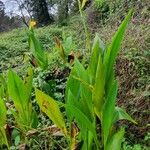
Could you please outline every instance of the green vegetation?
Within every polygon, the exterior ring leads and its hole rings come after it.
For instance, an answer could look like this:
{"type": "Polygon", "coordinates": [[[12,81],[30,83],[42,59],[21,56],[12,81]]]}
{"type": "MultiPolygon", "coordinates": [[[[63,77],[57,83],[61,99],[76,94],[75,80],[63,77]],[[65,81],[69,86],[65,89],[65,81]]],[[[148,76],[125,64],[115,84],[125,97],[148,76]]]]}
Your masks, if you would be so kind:
{"type": "MultiPolygon", "coordinates": [[[[105,150],[114,149],[120,149],[121,145],[121,141],[124,135],[124,130],[122,129],[119,131],[113,131],[113,124],[120,119],[126,119],[131,121],[135,123],[131,117],[120,108],[116,107],[115,109],[115,104],[117,92],[117,82],[114,78],[113,65],[121,43],[123,35],[125,31],[128,22],[131,16],[131,11],[120,27],[114,38],[112,43],[108,49],[104,49],[104,45],[101,41],[97,35],[95,39],[90,63],[86,70],[79,61],[75,58],[75,63],[67,82],[66,91],[66,96],[65,98],[66,102],[65,109],[66,107],[67,117],[71,128],[71,124],[76,121],[80,130],[80,140],[84,142],[81,149],[89,149],[89,150],[93,148],[93,142],[96,144],[94,149],[102,149],[103,146],[105,150]],[[101,133],[97,131],[96,127],[100,125],[96,123],[96,115],[102,123],[102,133],[101,137],[103,140],[99,143],[98,137],[101,133]],[[112,62],[112,65],[108,64],[108,62],[112,62]],[[98,80],[101,79],[101,82],[98,80]]],[[[61,129],[63,133],[67,136],[67,128],[61,113],[57,104],[54,100],[38,90],[36,90],[36,98],[40,107],[50,118],[57,126],[57,127],[61,129]]],[[[71,142],[74,142],[76,137],[70,133],[71,145],[70,149],[75,149],[76,144],[71,142]]],[[[69,130],[74,130],[73,128],[69,130]]]]}
{"type": "MultiPolygon", "coordinates": [[[[131,21],[132,15],[132,11],[130,11],[113,37],[112,35],[118,24],[114,25],[109,18],[104,24],[97,28],[97,34],[90,32],[90,28],[85,27],[81,27],[81,24],[87,25],[84,19],[77,16],[72,17],[68,22],[68,26],[60,27],[53,25],[36,29],[30,28],[29,30],[21,29],[14,30],[10,32],[1,34],[0,45],[1,54],[0,55],[0,69],[1,73],[0,80],[0,149],[18,149],[22,148],[26,149],[84,149],[125,150],[139,150],[143,149],[147,150],[149,146],[149,134],[148,130],[149,126],[148,110],[149,102],[149,86],[150,84],[148,67],[150,67],[149,56],[149,34],[144,32],[148,30],[147,24],[138,25],[131,21]],[[128,25],[127,35],[124,33],[128,25]],[[139,34],[142,35],[142,42],[140,39],[139,34]],[[92,48],[87,47],[87,42],[92,48]],[[91,35],[89,38],[87,31],[91,35]],[[104,43],[100,38],[104,39],[104,43]],[[90,38],[95,40],[90,41],[90,38]],[[123,39],[124,41],[121,47],[123,39]]],[[[86,1],[85,0],[81,6],[81,14],[86,1]]],[[[102,7],[102,4],[97,4],[97,9],[102,7]]],[[[118,16],[113,19],[117,22],[118,16]]]]}

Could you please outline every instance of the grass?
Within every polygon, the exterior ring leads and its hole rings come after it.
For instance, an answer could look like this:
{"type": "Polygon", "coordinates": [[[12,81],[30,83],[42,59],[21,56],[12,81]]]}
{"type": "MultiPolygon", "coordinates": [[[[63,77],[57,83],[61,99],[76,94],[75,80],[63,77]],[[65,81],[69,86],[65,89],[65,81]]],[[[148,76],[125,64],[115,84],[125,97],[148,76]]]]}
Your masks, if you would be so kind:
{"type": "MultiPolygon", "coordinates": [[[[149,115],[150,77],[149,79],[150,74],[149,70],[150,66],[150,59],[149,61],[150,53],[150,37],[148,25],[142,21],[137,23],[133,22],[130,24],[129,29],[126,35],[125,41],[122,46],[122,50],[116,64],[116,73],[119,79],[119,84],[120,86],[118,100],[118,104],[126,109],[129,114],[138,122],[138,126],[132,125],[128,123],[125,123],[127,127],[126,130],[126,141],[124,144],[124,150],[128,149],[137,150],[133,147],[146,147],[150,146],[148,142],[149,136],[148,132],[149,130],[149,122],[150,120],[149,115]]],[[[86,53],[86,49],[82,46],[85,41],[84,31],[82,27],[78,16],[71,18],[68,26],[66,27],[49,26],[41,28],[35,30],[35,32],[47,51],[58,58],[54,61],[52,58],[52,63],[54,67],[50,66],[50,71],[43,74],[39,77],[36,77],[35,80],[38,78],[40,82],[42,78],[47,84],[47,76],[50,76],[50,81],[57,85],[63,85],[59,89],[64,88],[65,81],[60,80],[64,78],[63,73],[65,73],[63,65],[59,66],[57,61],[59,58],[53,49],[55,44],[54,40],[55,36],[62,37],[63,35],[68,36],[72,35],[76,45],[76,50],[81,51],[82,55],[85,57],[84,62],[88,62],[88,57],[90,56],[86,53]],[[62,73],[60,77],[58,72],[62,73]],[[54,75],[53,79],[50,74],[54,75]]],[[[0,72],[6,70],[10,67],[14,68],[22,74],[24,74],[25,62],[24,53],[29,52],[26,29],[17,29],[10,32],[0,34],[0,72]]],[[[96,32],[97,31],[103,39],[107,42],[115,31],[119,23],[111,20],[108,20],[106,24],[102,26],[97,28],[96,32]]],[[[53,93],[57,94],[57,91],[50,91],[53,93]]],[[[34,143],[40,144],[40,140],[34,143]]],[[[124,124],[124,122],[120,122],[119,124],[124,124]]],[[[62,91],[58,93],[62,95],[62,91]]],[[[47,123],[47,119],[43,119],[47,123]]],[[[40,136],[44,139],[42,135],[40,136]]]]}

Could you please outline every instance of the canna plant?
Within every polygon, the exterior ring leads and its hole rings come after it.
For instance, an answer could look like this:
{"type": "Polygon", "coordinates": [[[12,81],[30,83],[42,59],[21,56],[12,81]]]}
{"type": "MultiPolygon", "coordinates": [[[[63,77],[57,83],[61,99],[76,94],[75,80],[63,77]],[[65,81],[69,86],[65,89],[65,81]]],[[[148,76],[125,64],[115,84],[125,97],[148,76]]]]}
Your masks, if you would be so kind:
{"type": "Polygon", "coordinates": [[[2,73],[0,76],[0,97],[3,98],[5,97],[6,99],[8,96],[7,90],[8,92],[7,88],[7,84],[5,79],[2,73]]]}
{"type": "Polygon", "coordinates": [[[83,10],[85,6],[88,1],[89,0],[81,0],[83,1],[79,0],[78,1],[79,10],[81,18],[83,25],[86,38],[86,47],[89,51],[91,47],[90,42],[91,38],[90,40],[90,34],[88,30],[88,28],[86,24],[86,22],[85,15],[83,10]]]}
{"type": "Polygon", "coordinates": [[[9,150],[9,144],[7,138],[7,136],[5,128],[7,117],[6,118],[7,112],[6,107],[3,100],[0,98],[0,149],[2,145],[6,145],[8,149],[9,150]]]}
{"type": "Polygon", "coordinates": [[[85,150],[97,149],[112,150],[120,150],[123,137],[125,132],[124,128],[118,129],[115,128],[115,123],[119,120],[125,119],[130,121],[136,123],[122,108],[116,106],[116,102],[117,96],[118,86],[113,67],[123,39],[126,28],[132,15],[132,9],[126,17],[120,26],[118,30],[112,40],[112,42],[107,48],[100,39],[98,35],[96,35],[92,49],[91,58],[90,62],[87,68],[82,65],[76,57],[74,64],[67,82],[65,98],[66,102],[64,105],[66,111],[67,121],[68,126],[66,126],[65,121],[59,107],[58,103],[52,98],[36,88],[35,92],[37,101],[42,111],[46,113],[49,117],[57,126],[64,134],[67,138],[69,142],[70,146],[69,146],[72,150],[76,148],[77,140],[80,144],[80,149],[85,150]],[[77,131],[75,126],[72,125],[76,122],[79,129],[79,131],[77,131]]]}
{"type": "Polygon", "coordinates": [[[48,57],[42,45],[38,39],[36,37],[34,33],[33,27],[37,24],[36,23],[35,21],[30,21],[29,27],[28,38],[29,47],[32,53],[33,57],[31,58],[31,62],[34,66],[38,66],[42,68],[42,69],[46,69],[48,66],[48,57]]]}
{"type": "Polygon", "coordinates": [[[75,46],[73,42],[72,36],[66,37],[63,35],[62,39],[63,39],[62,41],[58,40],[60,39],[56,37],[55,39],[56,47],[55,45],[55,50],[57,50],[61,58],[65,64],[69,66],[72,65],[75,57],[79,58],[81,56],[79,52],[80,51],[75,50],[75,46]]]}
{"type": "Polygon", "coordinates": [[[8,88],[8,92],[9,96],[12,100],[14,102],[15,110],[11,110],[13,115],[15,119],[15,123],[16,123],[18,130],[19,128],[24,135],[29,129],[36,128],[38,123],[37,115],[33,109],[32,110],[32,105],[30,99],[31,99],[32,87],[33,72],[31,68],[29,68],[27,77],[23,80],[14,72],[11,70],[8,71],[8,82],[7,84],[8,88]]]}
{"type": "Polygon", "coordinates": [[[6,93],[6,88],[7,86],[4,78],[3,75],[0,75],[0,149],[2,145],[6,145],[8,149],[9,150],[9,143],[7,137],[6,131],[5,129],[7,118],[7,110],[3,100],[4,98],[4,96],[5,98],[7,94],[6,93]]]}
{"type": "Polygon", "coordinates": [[[3,100],[3,94],[1,95],[0,93],[0,149],[2,145],[6,145],[8,149],[9,150],[9,143],[7,137],[6,131],[5,128],[7,117],[6,118],[7,114],[7,110],[3,100]]]}
{"type": "Polygon", "coordinates": [[[82,149],[87,149],[89,150],[93,148],[93,141],[95,144],[97,149],[101,148],[105,150],[119,150],[121,147],[121,142],[123,138],[124,134],[124,129],[121,128],[117,131],[114,130],[114,125],[117,121],[122,119],[126,119],[134,123],[136,123],[124,110],[118,107],[115,107],[117,96],[117,92],[118,88],[117,81],[115,78],[113,66],[114,66],[115,60],[119,51],[122,40],[128,23],[132,15],[132,11],[130,11],[120,26],[118,30],[112,40],[112,43],[106,48],[104,44],[99,38],[97,34],[95,38],[92,50],[91,59],[89,65],[86,70],[81,63],[76,59],[74,67],[71,73],[67,83],[66,96],[66,101],[67,115],[71,121],[75,119],[80,129],[81,135],[81,140],[83,143],[82,149]],[[97,140],[100,133],[97,130],[97,122],[100,122],[101,126],[101,142],[97,144],[97,140]],[[96,132],[90,130],[92,125],[94,131],[96,132]],[[98,133],[95,136],[95,132],[98,133]]]}

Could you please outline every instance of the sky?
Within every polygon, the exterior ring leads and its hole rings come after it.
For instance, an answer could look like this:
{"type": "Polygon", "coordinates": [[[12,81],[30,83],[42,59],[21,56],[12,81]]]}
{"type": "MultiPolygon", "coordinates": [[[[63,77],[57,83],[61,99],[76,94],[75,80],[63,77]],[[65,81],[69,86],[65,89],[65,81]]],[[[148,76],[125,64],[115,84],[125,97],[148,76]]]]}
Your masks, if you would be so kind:
{"type": "MultiPolygon", "coordinates": [[[[21,15],[20,10],[19,12],[18,7],[17,3],[16,3],[12,0],[1,0],[5,5],[5,12],[6,14],[11,16],[10,13],[11,12],[13,12],[13,16],[16,15],[21,15]]],[[[50,13],[55,14],[56,14],[56,12],[57,8],[55,7],[56,8],[52,8],[50,13]]],[[[24,9],[24,15],[28,15],[28,14],[24,9]]]]}
{"type": "Polygon", "coordinates": [[[1,0],[5,5],[5,13],[9,15],[10,15],[10,12],[14,12],[12,13],[16,14],[20,15],[20,13],[18,9],[18,5],[14,2],[11,0],[1,0]]]}

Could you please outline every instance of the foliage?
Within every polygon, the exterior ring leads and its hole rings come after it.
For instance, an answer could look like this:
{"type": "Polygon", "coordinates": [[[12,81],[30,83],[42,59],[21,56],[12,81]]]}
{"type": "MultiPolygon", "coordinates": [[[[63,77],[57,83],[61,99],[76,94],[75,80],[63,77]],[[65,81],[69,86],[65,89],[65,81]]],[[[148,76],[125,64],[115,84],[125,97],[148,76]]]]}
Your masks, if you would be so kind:
{"type": "Polygon", "coordinates": [[[21,130],[23,134],[27,131],[33,128],[36,128],[38,123],[36,112],[33,110],[32,105],[30,100],[31,98],[32,87],[32,83],[33,73],[31,69],[29,69],[28,75],[24,80],[24,81],[12,71],[10,69],[8,72],[8,92],[11,99],[13,100],[15,107],[16,110],[11,110],[13,115],[14,115],[17,127],[21,130]]]}
{"type": "MultiPolygon", "coordinates": [[[[16,29],[10,32],[5,33],[1,34],[0,45],[0,72],[1,72],[10,68],[15,68],[21,72],[25,72],[23,71],[27,68],[26,65],[27,67],[26,61],[31,58],[28,56],[29,52],[28,40],[28,36],[26,33],[26,29],[20,28],[22,29],[16,29]],[[13,57],[15,59],[10,59],[13,57]]],[[[51,27],[47,26],[49,27],[38,28],[40,29],[35,29],[35,34],[38,38],[42,44],[46,52],[51,52],[55,44],[54,40],[53,40],[55,36],[60,37],[62,37],[62,29],[53,26],[51,27]]]]}
{"type": "Polygon", "coordinates": [[[22,20],[20,16],[19,15],[11,16],[5,13],[5,7],[4,2],[0,1],[0,32],[9,31],[11,29],[17,28],[22,26],[22,20]]]}
{"type": "MultiPolygon", "coordinates": [[[[123,142],[122,149],[148,149],[149,145],[148,140],[149,139],[148,135],[144,138],[146,132],[149,127],[148,109],[149,103],[149,50],[149,29],[147,24],[148,18],[148,5],[146,5],[146,1],[142,2],[137,1],[136,11],[133,17],[121,48],[121,53],[117,61],[115,72],[119,81],[119,90],[117,98],[117,104],[125,109],[129,114],[135,118],[139,125],[132,125],[129,123],[123,121],[115,123],[118,127],[123,124],[125,124],[127,128],[125,135],[125,141],[123,142]]],[[[84,47],[85,39],[84,30],[80,23],[82,23],[78,14],[67,20],[67,26],[59,29],[55,23],[55,25],[39,28],[34,30],[34,34],[42,44],[45,50],[49,55],[48,59],[49,64],[47,69],[43,71],[43,70],[37,67],[34,71],[34,82],[33,86],[38,88],[58,101],[58,105],[61,106],[60,111],[61,111],[65,121],[68,133],[70,133],[70,130],[75,133],[72,142],[74,145],[74,142],[80,144],[75,148],[80,149],[83,143],[76,124],[70,125],[72,126],[76,126],[76,128],[71,128],[69,123],[66,117],[66,113],[62,107],[62,100],[64,103],[64,90],[67,76],[69,71],[58,56],[58,52],[55,48],[55,37],[58,36],[62,44],[66,43],[62,33],[63,30],[67,36],[65,37],[72,37],[72,41],[76,44],[75,51],[78,50],[83,56],[82,63],[86,71],[89,63],[89,59],[90,55],[84,47]]],[[[0,43],[0,71],[4,73],[0,85],[2,84],[1,92],[4,97],[3,100],[6,104],[7,110],[7,120],[6,124],[10,125],[11,129],[15,127],[12,134],[11,149],[19,149],[19,144],[23,143],[24,141],[20,135],[15,133],[16,128],[16,124],[14,124],[14,119],[9,109],[15,108],[11,100],[7,100],[7,87],[3,85],[5,74],[5,70],[12,67],[20,76],[24,76],[26,68],[30,65],[26,59],[31,59],[27,55],[32,55],[31,52],[27,53],[29,48],[27,43],[28,39],[26,32],[27,31],[22,28],[1,34],[0,43]]],[[[55,137],[51,131],[44,129],[51,127],[51,120],[42,113],[39,110],[34,98],[34,91],[32,94],[32,105],[38,114],[38,133],[33,130],[29,131],[30,134],[27,133],[25,144],[34,149],[56,149],[62,149],[68,147],[65,137],[55,137]]],[[[120,1],[119,8],[117,3],[113,0],[114,4],[110,3],[109,2],[110,13],[104,24],[98,24],[94,22],[97,28],[90,28],[90,30],[99,32],[104,41],[110,41],[110,38],[120,23],[123,18],[124,14],[128,9],[124,6],[124,1],[120,1]],[[117,10],[112,7],[115,3],[117,10]]],[[[121,119],[123,116],[130,117],[122,110],[118,112],[119,107],[116,107],[116,115],[121,119]]],[[[96,128],[98,133],[98,138],[101,142],[100,129],[100,124],[97,118],[97,124],[96,128]]],[[[93,88],[80,79],[75,77],[75,81],[78,81],[90,89],[93,88]]],[[[121,129],[119,133],[123,133],[124,129],[121,129]]],[[[131,6],[132,1],[130,1],[129,6],[131,6]]],[[[64,56],[67,58],[68,53],[64,56]]],[[[113,132],[117,130],[113,128],[113,132]]],[[[95,35],[91,34],[92,38],[95,35]]],[[[57,133],[61,135],[61,132],[57,133]]],[[[87,9],[85,13],[89,10],[87,9]]]]}
{"type": "MultiPolygon", "coordinates": [[[[121,119],[126,119],[132,122],[136,123],[128,114],[124,112],[121,108],[115,107],[115,103],[117,94],[117,82],[114,77],[113,65],[120,47],[121,42],[123,38],[124,33],[128,23],[131,17],[132,11],[130,11],[128,15],[120,27],[118,31],[115,35],[112,42],[106,50],[105,47],[97,35],[94,41],[92,54],[90,64],[86,70],[81,63],[76,59],[75,63],[68,80],[66,90],[66,103],[65,107],[67,116],[70,126],[73,121],[77,122],[78,126],[80,130],[80,141],[83,141],[82,149],[92,149],[94,142],[97,149],[101,148],[100,147],[100,143],[98,141],[98,136],[96,132],[96,125],[97,127],[96,119],[96,115],[101,122],[102,132],[101,136],[102,140],[102,144],[105,150],[113,149],[115,148],[119,150],[121,148],[121,144],[124,134],[124,130],[122,129],[116,132],[113,130],[113,124],[117,121],[121,119]],[[99,81],[101,78],[101,84],[99,81]]],[[[41,108],[50,118],[62,131],[67,136],[66,127],[62,117],[57,104],[54,100],[40,91],[36,89],[36,98],[41,108]],[[50,113],[50,100],[52,107],[56,109],[55,113],[50,113]],[[56,122],[56,116],[59,116],[56,122]],[[58,123],[62,121],[64,123],[58,123]],[[46,100],[49,99],[49,102],[46,100]]],[[[71,139],[76,137],[70,135],[71,141],[76,141],[71,139]]],[[[73,142],[71,145],[75,145],[73,142]]]]}
{"type": "Polygon", "coordinates": [[[36,62],[34,62],[35,67],[37,65],[39,65],[42,69],[46,69],[48,65],[48,57],[46,53],[45,54],[44,49],[43,47],[36,37],[35,37],[32,25],[29,30],[29,35],[28,33],[29,39],[29,46],[35,59],[36,59],[36,62]]]}
{"type": "Polygon", "coordinates": [[[0,97],[0,121],[1,119],[0,124],[0,148],[3,144],[7,145],[8,150],[9,148],[9,144],[8,143],[7,136],[5,128],[6,122],[6,118],[7,112],[6,107],[3,100],[2,99],[1,95],[0,97]]]}

